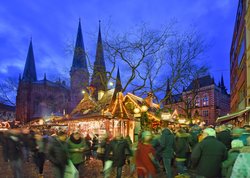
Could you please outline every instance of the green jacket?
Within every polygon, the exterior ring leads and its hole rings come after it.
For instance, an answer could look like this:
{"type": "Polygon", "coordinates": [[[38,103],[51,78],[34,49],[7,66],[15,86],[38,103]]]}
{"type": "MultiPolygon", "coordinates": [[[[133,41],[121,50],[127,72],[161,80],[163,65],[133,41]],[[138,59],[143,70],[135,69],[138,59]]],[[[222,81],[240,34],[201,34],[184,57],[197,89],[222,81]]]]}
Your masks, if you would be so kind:
{"type": "Polygon", "coordinates": [[[82,138],[78,141],[73,139],[73,136],[72,136],[67,140],[68,144],[69,157],[73,164],[79,164],[84,162],[84,149],[86,149],[86,143],[84,139],[82,138]]]}
{"type": "Polygon", "coordinates": [[[227,161],[226,159],[222,164],[222,176],[228,178],[230,178],[232,171],[233,166],[240,152],[240,149],[238,148],[234,148],[230,150],[229,149],[227,161]]]}

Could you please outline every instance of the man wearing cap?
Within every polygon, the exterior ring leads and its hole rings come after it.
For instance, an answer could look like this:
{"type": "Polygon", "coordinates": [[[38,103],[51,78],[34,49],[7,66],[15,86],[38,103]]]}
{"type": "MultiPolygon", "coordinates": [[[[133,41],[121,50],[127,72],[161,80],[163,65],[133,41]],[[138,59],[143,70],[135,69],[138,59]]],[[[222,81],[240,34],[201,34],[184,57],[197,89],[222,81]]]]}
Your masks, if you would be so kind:
{"type": "Polygon", "coordinates": [[[198,177],[215,178],[221,177],[221,170],[222,162],[227,159],[227,149],[225,145],[216,139],[216,133],[214,129],[210,128],[206,128],[203,132],[202,134],[204,139],[194,147],[194,148],[191,155],[191,159],[193,167],[196,169],[196,173],[198,177]]]}

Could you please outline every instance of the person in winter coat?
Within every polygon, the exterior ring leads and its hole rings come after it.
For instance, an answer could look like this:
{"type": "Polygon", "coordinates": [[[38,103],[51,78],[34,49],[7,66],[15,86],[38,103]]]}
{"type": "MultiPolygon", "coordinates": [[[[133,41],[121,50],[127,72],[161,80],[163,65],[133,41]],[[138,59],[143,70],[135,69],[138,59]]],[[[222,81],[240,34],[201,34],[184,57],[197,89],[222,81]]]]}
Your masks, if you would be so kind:
{"type": "Polygon", "coordinates": [[[248,137],[247,142],[247,146],[243,146],[240,150],[240,153],[237,158],[235,162],[233,167],[231,176],[232,178],[236,177],[239,178],[243,178],[250,177],[250,166],[249,168],[250,162],[250,137],[248,137]]]}
{"type": "Polygon", "coordinates": [[[151,144],[150,143],[150,142],[152,138],[152,133],[149,131],[144,131],[142,134],[142,143],[140,143],[138,144],[138,148],[135,155],[136,157],[136,163],[138,178],[152,178],[156,176],[157,170],[159,170],[160,166],[160,165],[156,159],[155,156],[155,150],[151,144]]]}
{"type": "Polygon", "coordinates": [[[175,143],[174,148],[176,156],[175,160],[176,160],[177,173],[182,174],[186,173],[187,168],[186,168],[185,164],[187,160],[189,155],[191,152],[191,148],[190,144],[191,140],[192,139],[190,134],[186,133],[187,132],[183,129],[179,129],[179,130],[176,134],[175,143]]]}
{"type": "Polygon", "coordinates": [[[69,158],[72,162],[76,168],[79,172],[80,175],[82,175],[82,169],[80,169],[81,165],[82,167],[84,163],[84,156],[83,151],[87,149],[87,146],[84,138],[82,138],[79,132],[75,132],[68,138],[67,142],[69,154],[69,158]]]}
{"type": "Polygon", "coordinates": [[[33,153],[33,155],[34,161],[38,169],[39,173],[39,177],[43,178],[43,171],[45,160],[45,140],[42,135],[41,133],[37,132],[34,136],[33,140],[32,138],[31,140],[31,144],[32,142],[30,149],[33,153]]]}
{"type": "Polygon", "coordinates": [[[162,134],[160,138],[161,154],[163,162],[167,177],[170,178],[172,178],[172,174],[171,161],[174,156],[174,136],[170,129],[167,128],[167,125],[164,125],[164,130],[163,128],[162,134]]]}
{"type": "Polygon", "coordinates": [[[63,178],[64,176],[65,169],[68,162],[68,147],[66,142],[67,136],[65,132],[60,130],[56,138],[51,138],[49,145],[48,152],[49,159],[54,166],[54,173],[56,178],[63,178]]]}
{"type": "Polygon", "coordinates": [[[243,142],[240,140],[233,140],[231,143],[232,150],[231,148],[228,153],[228,156],[227,160],[225,160],[222,164],[222,177],[229,178],[230,178],[232,171],[233,166],[240,152],[240,150],[243,146],[243,142]]]}
{"type": "Polygon", "coordinates": [[[216,136],[217,136],[217,139],[223,143],[227,148],[228,150],[231,149],[231,143],[232,139],[231,135],[230,130],[229,131],[225,125],[221,125],[220,127],[219,125],[219,131],[216,136]]]}
{"type": "Polygon", "coordinates": [[[95,135],[94,136],[92,141],[92,145],[91,149],[93,158],[95,158],[96,160],[97,156],[97,151],[99,143],[99,138],[98,140],[99,135],[97,134],[95,135]]]}
{"type": "Polygon", "coordinates": [[[250,126],[249,125],[245,125],[244,127],[243,125],[243,130],[244,128],[243,132],[239,138],[241,140],[242,140],[244,145],[246,146],[247,144],[247,139],[250,138],[250,126]]]}
{"type": "Polygon", "coordinates": [[[24,177],[22,169],[22,163],[23,165],[22,158],[22,150],[21,141],[20,137],[21,131],[16,129],[11,129],[13,130],[9,130],[7,141],[7,154],[8,159],[10,162],[11,168],[14,175],[13,177],[16,178],[22,178],[24,177]]]}
{"type": "Polygon", "coordinates": [[[122,168],[125,164],[126,158],[126,153],[128,153],[131,157],[132,153],[128,143],[122,136],[120,133],[117,133],[116,138],[111,141],[105,156],[107,159],[112,151],[112,155],[111,160],[113,161],[113,165],[111,165],[117,169],[117,173],[116,178],[121,178],[122,172],[122,168]]]}
{"type": "Polygon", "coordinates": [[[88,148],[85,152],[86,160],[90,160],[91,155],[92,141],[92,140],[89,133],[88,133],[85,138],[86,143],[88,148]]]}
{"type": "Polygon", "coordinates": [[[196,147],[192,150],[191,159],[193,167],[196,168],[196,172],[198,176],[203,176],[207,178],[214,178],[221,177],[221,170],[222,162],[227,159],[227,149],[225,145],[216,139],[216,134],[214,129],[210,128],[206,128],[203,132],[203,140],[195,146],[196,147]]]}

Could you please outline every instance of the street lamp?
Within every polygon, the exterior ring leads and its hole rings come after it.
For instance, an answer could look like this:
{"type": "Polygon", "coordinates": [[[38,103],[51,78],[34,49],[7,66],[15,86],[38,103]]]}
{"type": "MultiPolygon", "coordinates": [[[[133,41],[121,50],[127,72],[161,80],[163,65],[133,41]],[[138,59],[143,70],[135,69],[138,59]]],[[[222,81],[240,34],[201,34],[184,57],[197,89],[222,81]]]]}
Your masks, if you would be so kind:
{"type": "Polygon", "coordinates": [[[114,86],[114,83],[113,82],[109,82],[109,86],[112,87],[114,86]]]}
{"type": "Polygon", "coordinates": [[[147,112],[148,111],[148,107],[145,105],[144,104],[141,108],[141,112],[147,112]]]}

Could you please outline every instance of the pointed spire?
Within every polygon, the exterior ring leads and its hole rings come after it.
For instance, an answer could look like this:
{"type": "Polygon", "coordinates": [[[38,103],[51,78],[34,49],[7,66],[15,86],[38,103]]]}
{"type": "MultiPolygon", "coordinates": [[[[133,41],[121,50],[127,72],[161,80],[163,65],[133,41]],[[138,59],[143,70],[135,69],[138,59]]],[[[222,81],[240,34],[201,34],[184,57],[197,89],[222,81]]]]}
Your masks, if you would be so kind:
{"type": "Polygon", "coordinates": [[[107,81],[106,68],[105,64],[103,48],[101,35],[101,31],[100,20],[99,23],[99,27],[98,38],[97,43],[96,56],[94,64],[94,68],[92,77],[91,82],[91,86],[95,87],[96,89],[95,93],[94,94],[95,98],[97,98],[97,94],[99,90],[107,91],[107,81]]]}
{"type": "Polygon", "coordinates": [[[118,90],[116,91],[121,92],[123,88],[122,89],[122,85],[120,77],[119,66],[117,72],[116,83],[115,90],[118,90]]]}
{"type": "Polygon", "coordinates": [[[72,65],[71,70],[74,69],[79,69],[79,68],[83,69],[88,70],[87,67],[86,55],[84,45],[82,32],[81,23],[81,19],[79,19],[79,23],[78,28],[76,41],[74,51],[73,61],[72,65]]]}
{"type": "Polygon", "coordinates": [[[221,87],[221,84],[219,80],[218,86],[221,87]]]}
{"type": "Polygon", "coordinates": [[[31,39],[29,47],[27,56],[24,70],[22,79],[23,81],[27,81],[32,82],[37,80],[37,76],[36,71],[34,55],[33,51],[32,38],[31,39]]]}
{"type": "Polygon", "coordinates": [[[101,22],[99,19],[99,25],[98,38],[97,42],[96,57],[96,62],[100,65],[104,66],[105,67],[104,57],[103,48],[102,42],[101,29],[101,22]]]}
{"type": "Polygon", "coordinates": [[[221,79],[221,83],[220,81],[221,86],[220,86],[223,93],[227,93],[227,90],[224,83],[224,78],[222,73],[221,79]]]}
{"type": "Polygon", "coordinates": [[[224,78],[222,73],[221,80],[221,87],[225,87],[224,82],[224,78]]]}
{"type": "Polygon", "coordinates": [[[46,78],[46,73],[44,73],[44,81],[48,80],[46,78]]]}
{"type": "Polygon", "coordinates": [[[212,79],[212,84],[215,84],[214,77],[212,77],[212,78],[211,81],[212,79]]]}
{"type": "Polygon", "coordinates": [[[170,80],[168,77],[167,82],[167,86],[165,98],[166,99],[165,103],[168,104],[170,104],[171,103],[172,95],[170,87],[170,80]]]}
{"type": "Polygon", "coordinates": [[[117,93],[122,92],[122,88],[123,90],[121,81],[120,76],[119,67],[118,67],[116,80],[116,84],[112,99],[112,101],[115,101],[117,94],[117,93]]]}

